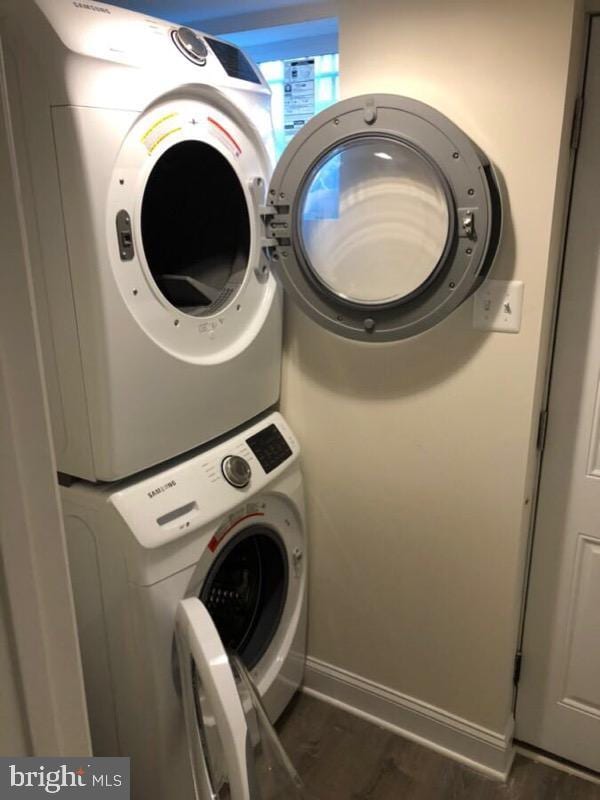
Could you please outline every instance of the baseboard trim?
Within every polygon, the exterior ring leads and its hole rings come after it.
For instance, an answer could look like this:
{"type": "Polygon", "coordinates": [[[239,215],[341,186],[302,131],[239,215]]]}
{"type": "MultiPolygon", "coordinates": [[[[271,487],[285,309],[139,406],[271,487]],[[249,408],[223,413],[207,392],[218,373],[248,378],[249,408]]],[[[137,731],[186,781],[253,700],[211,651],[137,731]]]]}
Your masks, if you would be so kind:
{"type": "Polygon", "coordinates": [[[533,746],[517,740],[515,743],[515,751],[529,759],[540,763],[600,786],[600,773],[591,771],[586,768],[568,761],[563,760],[559,757],[541,750],[533,746]]]}
{"type": "Polygon", "coordinates": [[[308,656],[305,671],[304,692],[435,750],[491,777],[505,781],[510,771],[515,751],[512,743],[514,723],[511,721],[503,735],[484,728],[437,708],[314,658],[308,656]]]}

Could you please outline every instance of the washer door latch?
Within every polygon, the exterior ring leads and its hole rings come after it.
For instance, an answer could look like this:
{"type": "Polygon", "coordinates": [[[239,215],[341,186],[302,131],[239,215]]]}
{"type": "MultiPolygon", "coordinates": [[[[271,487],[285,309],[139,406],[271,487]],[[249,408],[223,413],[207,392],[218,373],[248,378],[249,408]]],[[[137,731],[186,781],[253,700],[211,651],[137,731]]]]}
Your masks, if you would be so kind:
{"type": "Polygon", "coordinates": [[[302,571],[303,551],[298,547],[293,550],[292,554],[292,558],[294,573],[295,577],[300,577],[302,571]]]}

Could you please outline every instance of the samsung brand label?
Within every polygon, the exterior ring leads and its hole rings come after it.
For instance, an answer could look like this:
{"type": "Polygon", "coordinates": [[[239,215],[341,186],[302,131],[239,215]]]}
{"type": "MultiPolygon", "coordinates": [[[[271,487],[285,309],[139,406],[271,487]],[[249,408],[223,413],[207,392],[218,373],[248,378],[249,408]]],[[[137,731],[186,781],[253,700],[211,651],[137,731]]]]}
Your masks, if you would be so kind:
{"type": "Polygon", "coordinates": [[[96,6],[89,3],[81,2],[74,0],[73,4],[75,8],[106,14],[111,14],[112,12],[108,9],[104,7],[96,6]]]}
{"type": "Polygon", "coordinates": [[[168,482],[147,492],[147,496],[151,499],[167,491],[172,488],[173,488],[177,485],[175,479],[168,482]]]}

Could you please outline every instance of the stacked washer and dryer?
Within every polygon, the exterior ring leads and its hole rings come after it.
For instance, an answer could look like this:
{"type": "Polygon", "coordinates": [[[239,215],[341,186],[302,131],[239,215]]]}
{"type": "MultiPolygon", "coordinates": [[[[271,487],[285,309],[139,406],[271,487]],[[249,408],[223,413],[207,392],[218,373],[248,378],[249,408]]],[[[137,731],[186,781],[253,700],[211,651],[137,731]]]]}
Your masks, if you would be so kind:
{"type": "Polygon", "coordinates": [[[270,88],[242,51],[224,41],[93,0],[0,0],[1,65],[17,156],[65,518],[94,749],[97,755],[131,755],[134,796],[146,800],[213,798],[226,778],[232,800],[255,800],[251,770],[253,735],[227,653],[249,670],[272,721],[278,716],[302,681],[306,627],[306,533],[298,442],[275,407],[279,397],[282,299],[280,287],[317,324],[341,337],[371,343],[398,341],[429,330],[458,308],[487,277],[501,239],[502,207],[494,169],[483,152],[449,118],[413,99],[383,93],[349,98],[318,114],[296,135],[273,170],[270,88]]]}
{"type": "MultiPolygon", "coordinates": [[[[272,168],[270,90],[256,68],[233,45],[102,3],[65,0],[18,0],[0,4],[2,53],[32,261],[52,423],[62,495],[94,754],[131,756],[134,797],[147,799],[194,798],[194,783],[207,779],[208,764],[190,767],[174,647],[176,610],[183,598],[193,599],[205,612],[182,608],[180,630],[192,655],[212,640],[238,655],[252,675],[272,720],[278,716],[301,683],[304,662],[306,571],[303,491],[297,440],[280,415],[271,411],[279,398],[282,295],[262,255],[260,214],[272,168]]],[[[238,720],[236,736],[244,738],[243,720],[238,720]]]]}

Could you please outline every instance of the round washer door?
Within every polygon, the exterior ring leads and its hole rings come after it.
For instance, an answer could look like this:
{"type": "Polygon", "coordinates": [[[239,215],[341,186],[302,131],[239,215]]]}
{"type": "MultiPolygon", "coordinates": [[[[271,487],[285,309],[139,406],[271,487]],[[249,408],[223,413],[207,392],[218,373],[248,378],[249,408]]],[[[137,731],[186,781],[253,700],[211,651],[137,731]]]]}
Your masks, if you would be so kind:
{"type": "Polygon", "coordinates": [[[278,163],[270,184],[266,217],[272,267],[290,296],[308,315],[324,327],[345,338],[380,342],[404,339],[429,329],[446,317],[474,292],[488,273],[501,239],[501,196],[488,158],[456,125],[434,109],[417,101],[393,95],[366,95],[339,102],[310,120],[291,142],[278,163]]]}

